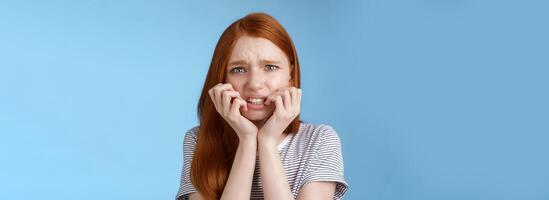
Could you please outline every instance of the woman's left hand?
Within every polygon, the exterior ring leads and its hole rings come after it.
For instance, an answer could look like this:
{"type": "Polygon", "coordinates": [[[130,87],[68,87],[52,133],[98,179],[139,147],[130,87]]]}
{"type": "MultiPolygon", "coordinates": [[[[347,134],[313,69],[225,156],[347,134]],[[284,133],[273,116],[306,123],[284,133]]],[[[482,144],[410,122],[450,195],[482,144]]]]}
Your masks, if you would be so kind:
{"type": "Polygon", "coordinates": [[[300,113],[300,108],[302,92],[301,89],[294,87],[288,87],[277,90],[279,91],[272,94],[267,98],[266,105],[275,104],[275,111],[259,131],[258,140],[272,142],[276,145],[277,141],[288,126],[300,113]]]}

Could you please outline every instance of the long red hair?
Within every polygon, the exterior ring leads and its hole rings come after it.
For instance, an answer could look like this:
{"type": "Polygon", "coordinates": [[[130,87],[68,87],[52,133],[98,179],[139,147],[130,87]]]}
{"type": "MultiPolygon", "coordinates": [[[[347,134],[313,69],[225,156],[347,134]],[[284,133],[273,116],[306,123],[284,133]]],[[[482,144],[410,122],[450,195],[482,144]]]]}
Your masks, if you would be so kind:
{"type": "MultiPolygon", "coordinates": [[[[216,110],[210,97],[207,91],[217,84],[225,81],[225,73],[228,62],[235,43],[243,35],[268,39],[283,51],[289,59],[291,71],[291,82],[292,86],[300,88],[300,69],[296,49],[289,35],[280,23],[270,15],[263,13],[252,13],[231,24],[222,34],[216,46],[198,104],[199,129],[198,137],[192,162],[190,175],[191,180],[196,189],[207,199],[219,199],[222,193],[229,174],[239,141],[238,136],[230,126],[220,115],[216,110]]],[[[292,133],[297,133],[301,121],[298,115],[286,129],[285,132],[292,133]]]]}

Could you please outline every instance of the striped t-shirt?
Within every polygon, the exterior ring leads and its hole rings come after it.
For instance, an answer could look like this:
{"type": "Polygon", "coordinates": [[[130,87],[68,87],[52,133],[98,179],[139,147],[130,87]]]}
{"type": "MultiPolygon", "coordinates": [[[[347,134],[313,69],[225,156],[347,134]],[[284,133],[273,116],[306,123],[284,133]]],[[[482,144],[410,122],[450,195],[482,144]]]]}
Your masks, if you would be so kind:
{"type": "MultiPolygon", "coordinates": [[[[340,139],[336,132],[331,126],[325,125],[316,125],[305,123],[301,123],[297,134],[291,133],[277,146],[280,153],[280,158],[288,180],[292,194],[296,198],[301,187],[308,183],[315,181],[331,181],[336,182],[336,188],[333,199],[341,199],[349,188],[344,178],[344,170],[340,139]]],[[[188,199],[189,194],[197,191],[190,181],[190,168],[197,138],[198,126],[189,130],[185,135],[183,149],[184,158],[179,190],[176,196],[176,200],[184,200],[188,199]]],[[[257,155],[250,199],[263,199],[263,193],[259,165],[259,158],[257,155]]]]}

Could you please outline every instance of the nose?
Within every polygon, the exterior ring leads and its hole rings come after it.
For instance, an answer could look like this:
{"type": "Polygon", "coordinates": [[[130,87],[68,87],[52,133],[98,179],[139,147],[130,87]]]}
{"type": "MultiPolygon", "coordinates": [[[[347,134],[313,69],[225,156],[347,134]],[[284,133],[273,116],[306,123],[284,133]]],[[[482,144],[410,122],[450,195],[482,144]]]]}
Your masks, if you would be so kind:
{"type": "Polygon", "coordinates": [[[264,76],[261,72],[260,70],[252,69],[249,74],[247,85],[248,89],[252,91],[256,91],[262,89],[264,86],[265,77],[264,76]]]}

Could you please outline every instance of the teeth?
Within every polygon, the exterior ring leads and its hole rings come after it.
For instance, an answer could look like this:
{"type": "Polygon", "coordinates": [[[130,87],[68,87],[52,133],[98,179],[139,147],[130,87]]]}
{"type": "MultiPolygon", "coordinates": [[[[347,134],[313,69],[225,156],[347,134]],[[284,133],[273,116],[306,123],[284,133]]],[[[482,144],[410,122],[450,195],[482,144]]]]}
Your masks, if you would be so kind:
{"type": "Polygon", "coordinates": [[[249,98],[247,101],[252,104],[257,104],[259,105],[264,104],[264,99],[260,98],[249,98]]]}

